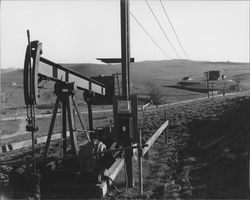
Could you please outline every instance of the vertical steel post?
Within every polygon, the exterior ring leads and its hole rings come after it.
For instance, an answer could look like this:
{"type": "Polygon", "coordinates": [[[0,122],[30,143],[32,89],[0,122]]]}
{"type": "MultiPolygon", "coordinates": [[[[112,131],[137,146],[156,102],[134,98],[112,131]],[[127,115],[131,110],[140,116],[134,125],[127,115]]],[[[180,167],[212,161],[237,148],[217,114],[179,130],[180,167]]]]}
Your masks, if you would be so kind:
{"type": "Polygon", "coordinates": [[[210,97],[209,92],[209,70],[207,73],[207,86],[208,98],[210,97]]]}
{"type": "Polygon", "coordinates": [[[213,88],[214,84],[212,81],[212,99],[214,96],[214,86],[213,88]]]}
{"type": "Polygon", "coordinates": [[[89,130],[93,130],[94,129],[93,126],[93,122],[92,107],[90,100],[88,103],[87,101],[88,113],[89,126],[89,130]]]}
{"type": "Polygon", "coordinates": [[[225,95],[226,91],[226,83],[224,79],[224,82],[223,93],[223,97],[225,95]]]}
{"type": "Polygon", "coordinates": [[[63,156],[67,155],[66,154],[67,142],[66,144],[67,140],[67,115],[66,110],[67,112],[67,107],[66,109],[68,99],[66,98],[68,98],[66,94],[63,94],[62,107],[62,131],[63,147],[63,156]]]}
{"type": "Polygon", "coordinates": [[[34,131],[31,132],[32,134],[31,133],[32,137],[32,152],[33,164],[33,168],[35,175],[36,173],[36,165],[35,150],[35,144],[34,131]]]}
{"type": "MultiPolygon", "coordinates": [[[[129,42],[130,44],[129,31],[129,0],[120,0],[120,7],[121,27],[121,51],[122,71],[122,95],[124,100],[129,100],[130,98],[130,79],[129,75],[130,59],[130,47],[129,42]]],[[[125,161],[127,170],[128,182],[128,187],[133,188],[134,184],[133,173],[133,151],[131,150],[132,151],[127,151],[125,155],[125,161]]],[[[127,141],[124,141],[125,146],[131,146],[132,144],[130,138],[129,140],[130,133],[128,133],[128,137],[127,141]]],[[[127,124],[128,130],[131,131],[130,128],[131,125],[128,119],[127,124]]]]}

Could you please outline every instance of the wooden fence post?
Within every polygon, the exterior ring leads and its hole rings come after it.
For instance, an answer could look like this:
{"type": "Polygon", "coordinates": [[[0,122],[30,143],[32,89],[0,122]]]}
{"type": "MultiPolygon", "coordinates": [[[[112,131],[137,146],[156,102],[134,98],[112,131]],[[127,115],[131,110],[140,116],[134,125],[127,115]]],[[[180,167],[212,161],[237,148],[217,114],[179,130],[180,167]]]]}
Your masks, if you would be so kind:
{"type": "Polygon", "coordinates": [[[250,193],[250,150],[249,137],[250,137],[248,134],[247,141],[247,188],[246,195],[249,195],[250,193]]]}
{"type": "Polygon", "coordinates": [[[138,144],[138,158],[139,174],[139,195],[142,196],[143,196],[143,178],[142,163],[142,157],[143,159],[142,150],[142,145],[141,134],[141,130],[139,131],[138,144]]]}

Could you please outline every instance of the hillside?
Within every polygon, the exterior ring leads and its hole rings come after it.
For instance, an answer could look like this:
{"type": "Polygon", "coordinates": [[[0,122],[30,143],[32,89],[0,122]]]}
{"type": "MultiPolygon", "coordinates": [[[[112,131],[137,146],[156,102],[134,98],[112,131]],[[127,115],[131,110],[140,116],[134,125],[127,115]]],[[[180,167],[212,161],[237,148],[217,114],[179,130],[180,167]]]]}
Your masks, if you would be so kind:
{"type": "MultiPolygon", "coordinates": [[[[200,95],[200,93],[189,91],[181,90],[174,88],[165,87],[165,86],[174,85],[178,82],[185,76],[191,76],[195,79],[202,79],[204,71],[213,70],[221,70],[227,77],[235,80],[241,78],[241,83],[245,88],[249,88],[249,65],[248,63],[217,62],[183,60],[163,60],[161,61],[147,61],[132,63],[130,71],[131,73],[132,88],[131,89],[133,93],[144,95],[146,94],[146,83],[151,82],[159,86],[162,92],[167,98],[165,98],[165,102],[173,102],[173,101],[196,97],[200,95]]],[[[19,69],[17,70],[1,73],[1,97],[2,109],[14,107],[24,107],[22,83],[23,81],[23,71],[19,69]],[[12,81],[16,83],[16,85],[12,85],[12,81]]],[[[72,64],[61,64],[64,66],[78,72],[83,74],[88,77],[100,75],[110,75],[120,71],[122,67],[118,64],[114,65],[90,64],[70,63],[72,64]]],[[[51,103],[55,101],[51,97],[53,96],[53,92],[47,90],[42,98],[41,103],[51,103]]]]}
{"type": "MultiPolygon", "coordinates": [[[[182,78],[183,76],[187,76],[191,75],[195,77],[201,77],[205,71],[212,70],[222,70],[226,76],[231,76],[241,74],[249,73],[249,63],[218,62],[198,61],[184,60],[164,60],[160,61],[147,61],[132,63],[131,66],[131,76],[132,80],[140,82],[144,80],[145,77],[151,77],[151,79],[155,78],[157,80],[174,80],[182,78]]],[[[79,64],[62,64],[63,66],[68,67],[74,70],[84,74],[87,76],[93,76],[101,74],[105,75],[109,75],[120,71],[121,66],[117,64],[118,65],[112,65],[90,64],[79,64]]]]}
{"type": "MultiPolygon", "coordinates": [[[[167,129],[167,138],[163,135],[159,137],[150,150],[149,155],[143,161],[143,178],[145,198],[152,199],[249,199],[249,195],[246,191],[248,172],[247,164],[248,160],[247,151],[247,138],[250,129],[248,119],[250,112],[249,105],[250,95],[248,91],[241,94],[216,98],[212,100],[204,99],[204,100],[164,107],[154,110],[150,110],[140,115],[139,125],[142,129],[144,142],[165,122],[165,112],[167,112],[170,125],[167,129]]],[[[137,199],[138,188],[134,189],[130,189],[127,193],[114,197],[117,199],[137,199]]]]}
{"type": "MultiPolygon", "coordinates": [[[[106,199],[214,199],[249,199],[249,193],[246,194],[247,188],[247,177],[248,170],[247,165],[248,159],[247,140],[249,131],[250,95],[249,91],[226,96],[222,96],[212,99],[206,99],[172,105],[166,105],[156,109],[150,109],[143,112],[139,112],[138,122],[138,126],[142,132],[142,139],[144,144],[165,121],[165,113],[167,113],[169,124],[167,132],[159,137],[143,160],[143,174],[144,194],[143,198],[138,196],[138,181],[137,176],[138,170],[137,161],[134,162],[135,186],[122,194],[117,193],[112,187],[106,199]]],[[[26,159],[29,155],[27,152],[31,149],[26,149],[22,151],[17,151],[11,154],[3,154],[1,161],[13,159],[26,159]]],[[[0,166],[0,179],[2,182],[0,189],[8,183],[8,175],[12,167],[8,166],[0,166]]],[[[124,174],[121,173],[115,182],[120,188],[124,188],[124,174]]],[[[55,144],[52,151],[55,155],[59,145],[55,144]]],[[[70,187],[66,194],[73,191],[74,187],[70,187]]],[[[105,120],[106,125],[109,121],[105,120]]]]}
{"type": "MultiPolygon", "coordinates": [[[[248,83],[249,63],[218,62],[198,61],[182,60],[166,60],[161,61],[146,61],[134,63],[131,64],[131,70],[130,68],[132,85],[133,85],[132,91],[136,91],[140,93],[144,91],[146,82],[157,82],[160,86],[164,86],[179,82],[184,76],[192,76],[193,80],[197,79],[199,80],[203,78],[203,72],[210,70],[220,70],[222,74],[226,75],[230,79],[234,79],[240,78],[245,86],[249,86],[248,83]],[[247,83],[244,81],[247,80],[247,83]]],[[[74,70],[87,75],[88,76],[95,76],[101,74],[105,75],[109,75],[113,73],[119,72],[121,67],[120,65],[107,65],[85,64],[68,64],[64,66],[69,67],[74,70]]],[[[164,88],[165,91],[169,89],[164,88]]]]}

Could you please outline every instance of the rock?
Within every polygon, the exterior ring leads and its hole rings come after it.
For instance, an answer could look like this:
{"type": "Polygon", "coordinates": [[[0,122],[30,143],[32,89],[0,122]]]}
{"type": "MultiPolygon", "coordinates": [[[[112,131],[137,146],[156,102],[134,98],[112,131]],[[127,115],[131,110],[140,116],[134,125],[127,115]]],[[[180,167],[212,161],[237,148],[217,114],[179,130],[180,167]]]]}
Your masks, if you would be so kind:
{"type": "Polygon", "coordinates": [[[196,162],[196,158],[194,157],[189,157],[185,159],[184,158],[184,162],[190,163],[195,162],[196,162]]]}

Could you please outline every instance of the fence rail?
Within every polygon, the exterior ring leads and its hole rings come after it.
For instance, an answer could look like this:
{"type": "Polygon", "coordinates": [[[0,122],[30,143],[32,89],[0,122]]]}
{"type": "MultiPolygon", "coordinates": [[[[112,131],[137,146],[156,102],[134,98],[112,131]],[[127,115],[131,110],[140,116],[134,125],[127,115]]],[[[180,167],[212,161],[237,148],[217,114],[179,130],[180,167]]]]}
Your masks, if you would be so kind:
{"type": "Polygon", "coordinates": [[[149,150],[154,143],[157,139],[167,127],[169,125],[169,121],[167,121],[169,120],[165,121],[165,123],[163,123],[159,129],[153,134],[145,144],[146,145],[148,146],[144,147],[142,154],[144,156],[149,150]]]}

